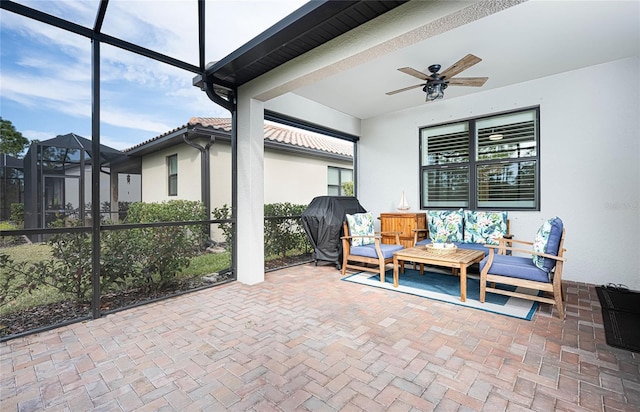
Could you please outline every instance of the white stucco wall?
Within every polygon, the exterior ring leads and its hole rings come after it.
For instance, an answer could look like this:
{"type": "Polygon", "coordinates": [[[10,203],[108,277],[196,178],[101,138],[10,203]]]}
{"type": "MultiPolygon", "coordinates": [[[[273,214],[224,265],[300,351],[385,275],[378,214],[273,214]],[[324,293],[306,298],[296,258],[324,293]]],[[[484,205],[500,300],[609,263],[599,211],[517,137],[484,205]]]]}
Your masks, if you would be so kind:
{"type": "MultiPolygon", "coordinates": [[[[265,150],[265,174],[264,179],[265,203],[289,202],[296,204],[308,204],[314,197],[327,195],[328,179],[328,167],[354,168],[351,162],[318,158],[271,150],[265,150]]],[[[160,202],[174,199],[201,200],[200,187],[200,156],[197,150],[182,144],[142,157],[142,202],[160,202]],[[168,196],[166,157],[178,153],[178,196],[168,196]]],[[[215,143],[210,150],[211,192],[211,208],[219,207],[225,204],[230,205],[231,201],[231,146],[227,143],[215,143]]]]}
{"type": "Polygon", "coordinates": [[[328,189],[328,166],[332,166],[353,169],[352,163],[334,161],[308,157],[295,157],[294,155],[280,152],[265,151],[265,203],[289,202],[295,204],[309,204],[312,199],[317,196],[326,196],[328,189]]]}
{"type": "Polygon", "coordinates": [[[419,208],[419,127],[532,106],[540,105],[541,207],[540,212],[510,212],[511,232],[518,238],[531,240],[543,220],[558,215],[565,222],[567,258],[563,279],[595,284],[622,283],[636,290],[640,289],[640,266],[635,259],[640,253],[640,59],[630,58],[528,82],[458,98],[439,101],[411,109],[363,121],[358,160],[359,198],[364,207],[375,213],[395,210],[402,189],[414,211],[419,208]],[[594,79],[616,79],[610,83],[598,84],[594,79]]]}
{"type": "Polygon", "coordinates": [[[180,144],[143,157],[142,160],[142,202],[160,202],[174,199],[195,200],[201,200],[200,185],[201,185],[200,174],[200,152],[196,149],[185,144],[180,144]],[[167,157],[177,153],[178,165],[178,171],[177,196],[168,196],[168,180],[167,157]]]}
{"type": "MultiPolygon", "coordinates": [[[[119,192],[119,201],[128,202],[140,201],[140,177],[136,175],[130,175],[130,183],[127,183],[126,174],[119,174],[118,178],[119,192]]],[[[79,207],[79,193],[80,179],[69,178],[65,180],[65,199],[67,203],[72,203],[74,208],[79,207]]],[[[103,202],[110,202],[110,181],[109,168],[103,167],[100,176],[100,208],[103,202]]],[[[91,203],[92,199],[92,191],[91,187],[92,177],[92,169],[90,165],[85,167],[84,180],[84,200],[85,204],[91,203]]],[[[73,169],[67,172],[70,175],[78,175],[79,169],[73,169]]]]}

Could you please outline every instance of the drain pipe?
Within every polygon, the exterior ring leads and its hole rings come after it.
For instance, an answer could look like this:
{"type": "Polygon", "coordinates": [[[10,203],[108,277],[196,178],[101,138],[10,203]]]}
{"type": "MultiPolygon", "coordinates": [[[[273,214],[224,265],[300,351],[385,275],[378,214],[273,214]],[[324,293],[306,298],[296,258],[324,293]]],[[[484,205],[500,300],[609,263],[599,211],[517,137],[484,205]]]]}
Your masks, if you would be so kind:
{"type": "MultiPolygon", "coordinates": [[[[215,143],[215,135],[209,135],[209,140],[205,146],[202,146],[193,142],[188,138],[189,132],[188,132],[183,135],[183,140],[186,144],[199,150],[201,157],[201,185],[202,201],[205,207],[206,219],[211,219],[210,180],[210,147],[215,143]]],[[[208,229],[210,239],[210,228],[209,231],[208,229]]]]}

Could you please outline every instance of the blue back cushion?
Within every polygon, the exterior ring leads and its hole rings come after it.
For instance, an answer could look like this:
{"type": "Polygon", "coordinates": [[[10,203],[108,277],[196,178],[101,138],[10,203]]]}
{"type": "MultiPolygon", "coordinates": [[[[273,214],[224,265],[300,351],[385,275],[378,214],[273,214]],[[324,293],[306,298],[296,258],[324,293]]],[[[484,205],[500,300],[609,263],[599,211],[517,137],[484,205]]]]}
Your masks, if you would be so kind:
{"type": "MultiPolygon", "coordinates": [[[[534,241],[533,250],[539,252],[557,256],[559,252],[559,248],[563,230],[563,221],[558,217],[554,217],[543,223],[537,233],[534,241]]],[[[555,267],[556,260],[535,255],[533,257],[533,263],[539,268],[548,273],[555,267]]]]}

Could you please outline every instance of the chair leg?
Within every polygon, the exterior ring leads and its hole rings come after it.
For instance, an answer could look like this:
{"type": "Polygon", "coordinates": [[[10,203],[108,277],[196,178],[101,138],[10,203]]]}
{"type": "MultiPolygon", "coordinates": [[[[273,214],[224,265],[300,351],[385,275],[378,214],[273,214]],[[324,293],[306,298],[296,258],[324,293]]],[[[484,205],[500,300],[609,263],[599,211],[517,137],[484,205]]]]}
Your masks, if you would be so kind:
{"type": "Polygon", "coordinates": [[[481,303],[484,303],[485,302],[486,292],[486,273],[483,277],[483,275],[481,272],[480,281],[480,290],[479,299],[481,303]]]}
{"type": "Polygon", "coordinates": [[[385,276],[386,266],[384,260],[383,260],[379,262],[379,267],[380,279],[382,283],[385,283],[385,276]]]}
{"type": "Polygon", "coordinates": [[[342,276],[345,276],[346,274],[347,262],[347,260],[348,262],[346,253],[343,257],[342,272],[342,276]]]}
{"type": "Polygon", "coordinates": [[[560,319],[564,319],[565,317],[565,311],[563,301],[563,295],[562,284],[558,282],[558,283],[554,282],[554,291],[553,291],[555,303],[556,304],[560,319]]]}

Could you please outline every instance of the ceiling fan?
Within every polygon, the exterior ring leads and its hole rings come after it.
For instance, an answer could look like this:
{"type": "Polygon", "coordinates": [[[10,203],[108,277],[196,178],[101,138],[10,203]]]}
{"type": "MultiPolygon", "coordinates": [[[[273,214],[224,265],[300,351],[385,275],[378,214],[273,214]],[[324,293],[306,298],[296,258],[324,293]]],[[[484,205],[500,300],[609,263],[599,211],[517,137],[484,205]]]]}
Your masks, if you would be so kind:
{"type": "Polygon", "coordinates": [[[483,60],[469,53],[441,73],[438,73],[441,67],[438,63],[428,67],[430,75],[421,72],[409,67],[400,68],[397,70],[427,82],[407,87],[386,93],[388,95],[392,95],[423,86],[423,90],[426,94],[426,101],[431,101],[443,98],[445,89],[450,85],[455,86],[464,86],[479,87],[483,86],[489,77],[462,77],[454,78],[454,76],[483,60]]]}

